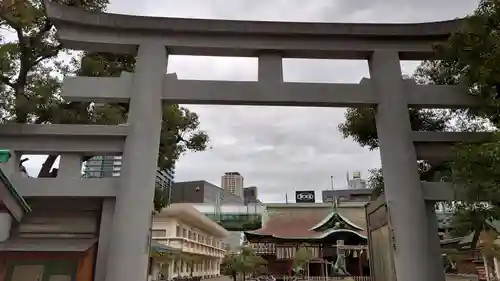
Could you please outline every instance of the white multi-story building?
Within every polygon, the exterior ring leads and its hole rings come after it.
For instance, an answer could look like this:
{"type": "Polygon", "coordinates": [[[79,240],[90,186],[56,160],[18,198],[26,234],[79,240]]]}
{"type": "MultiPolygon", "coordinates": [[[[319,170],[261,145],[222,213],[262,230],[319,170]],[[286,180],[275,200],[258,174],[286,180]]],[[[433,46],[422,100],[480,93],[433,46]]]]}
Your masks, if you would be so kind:
{"type": "Polygon", "coordinates": [[[228,191],[229,192],[243,198],[244,180],[243,176],[242,176],[237,172],[226,172],[221,178],[221,188],[228,191]]]}
{"type": "Polygon", "coordinates": [[[229,235],[228,231],[196,209],[192,204],[180,203],[171,205],[153,218],[151,234],[152,238],[152,250],[158,252],[165,254],[153,255],[150,268],[150,280],[160,280],[160,275],[162,275],[162,280],[170,280],[175,277],[188,276],[214,277],[220,275],[220,265],[226,252],[223,239],[229,235]]]}

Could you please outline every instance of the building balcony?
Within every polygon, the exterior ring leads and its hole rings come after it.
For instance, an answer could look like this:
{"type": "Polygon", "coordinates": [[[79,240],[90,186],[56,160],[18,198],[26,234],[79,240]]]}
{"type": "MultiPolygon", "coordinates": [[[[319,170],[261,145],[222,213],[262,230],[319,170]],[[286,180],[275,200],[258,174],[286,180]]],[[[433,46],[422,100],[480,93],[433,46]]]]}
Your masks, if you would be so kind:
{"type": "Polygon", "coordinates": [[[171,248],[180,250],[183,253],[187,253],[201,256],[205,256],[215,258],[223,258],[226,252],[227,251],[218,247],[206,244],[196,241],[185,238],[180,237],[162,238],[157,238],[153,237],[153,240],[161,244],[171,247],[171,248]]]}

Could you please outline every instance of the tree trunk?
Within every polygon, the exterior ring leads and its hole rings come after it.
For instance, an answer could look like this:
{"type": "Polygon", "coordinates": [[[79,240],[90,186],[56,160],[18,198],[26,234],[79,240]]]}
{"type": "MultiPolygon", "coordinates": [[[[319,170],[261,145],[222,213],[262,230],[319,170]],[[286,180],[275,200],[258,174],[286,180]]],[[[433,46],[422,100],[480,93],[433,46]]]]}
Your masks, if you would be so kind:
{"type": "Polygon", "coordinates": [[[233,271],[231,274],[233,279],[233,281],[237,281],[237,276],[236,272],[233,271]]]}
{"type": "Polygon", "coordinates": [[[59,155],[49,155],[43,164],[40,171],[38,175],[38,178],[46,178],[53,177],[50,172],[58,156],[59,155]]]}
{"type": "Polygon", "coordinates": [[[25,83],[20,82],[18,78],[18,82],[13,86],[15,99],[14,106],[16,107],[14,108],[16,117],[16,123],[27,123],[28,119],[28,113],[26,110],[27,106],[26,106],[29,101],[25,94],[25,83]]]}

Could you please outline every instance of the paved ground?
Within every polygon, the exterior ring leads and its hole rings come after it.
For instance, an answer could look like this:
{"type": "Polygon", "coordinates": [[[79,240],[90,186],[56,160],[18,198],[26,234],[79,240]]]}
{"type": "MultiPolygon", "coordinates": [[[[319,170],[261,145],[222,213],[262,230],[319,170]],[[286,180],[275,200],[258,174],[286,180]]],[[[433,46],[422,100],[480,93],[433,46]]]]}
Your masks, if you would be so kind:
{"type": "Polygon", "coordinates": [[[206,279],[203,279],[203,281],[232,281],[232,279],[230,277],[226,276],[220,276],[218,277],[206,279]]]}

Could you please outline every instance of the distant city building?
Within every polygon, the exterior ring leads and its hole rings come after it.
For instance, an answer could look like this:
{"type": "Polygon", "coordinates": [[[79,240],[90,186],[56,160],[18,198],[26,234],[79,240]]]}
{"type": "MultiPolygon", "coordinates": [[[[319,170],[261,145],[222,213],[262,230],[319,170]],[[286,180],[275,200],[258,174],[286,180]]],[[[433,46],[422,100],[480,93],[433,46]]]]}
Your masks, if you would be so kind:
{"type": "MultiPolygon", "coordinates": [[[[122,156],[94,156],[85,163],[84,170],[84,177],[91,178],[98,178],[119,177],[121,172],[122,164],[122,156]]],[[[173,184],[174,180],[175,172],[173,169],[167,170],[162,170],[158,169],[156,177],[156,181],[157,185],[163,188],[169,188],[173,184]]]]}
{"type": "Polygon", "coordinates": [[[338,190],[322,190],[322,201],[326,203],[329,202],[333,202],[334,200],[343,201],[351,201],[366,202],[370,201],[373,190],[367,187],[365,180],[361,178],[361,172],[354,172],[352,179],[347,172],[347,188],[338,190]]]}
{"type": "MultiPolygon", "coordinates": [[[[242,196],[238,196],[227,190],[221,188],[209,182],[202,180],[194,181],[177,182],[172,185],[171,196],[172,203],[201,203],[219,205],[227,204],[232,205],[243,205],[244,201],[242,196]]],[[[241,245],[242,231],[229,231],[229,235],[223,239],[223,243],[227,245],[227,249],[233,251],[237,250],[241,245]]]]}
{"type": "Polygon", "coordinates": [[[173,169],[166,170],[162,170],[158,169],[156,176],[156,185],[166,190],[171,187],[174,183],[174,178],[175,174],[173,169]]]}
{"type": "Polygon", "coordinates": [[[202,180],[192,181],[177,182],[172,185],[171,196],[172,203],[211,203],[215,204],[219,202],[221,204],[244,204],[243,198],[242,198],[231,193],[209,182],[202,180]]]}
{"type": "Polygon", "coordinates": [[[348,190],[349,189],[365,189],[366,187],[366,182],[365,180],[361,178],[361,172],[357,171],[358,172],[354,172],[353,175],[352,179],[349,178],[349,173],[347,173],[348,190]]]}
{"type": "Polygon", "coordinates": [[[86,162],[84,169],[84,176],[90,178],[101,178],[116,177],[120,176],[122,165],[122,156],[94,156],[86,162]]]}
{"type": "Polygon", "coordinates": [[[245,204],[251,203],[255,203],[259,202],[258,199],[257,187],[255,186],[251,186],[249,187],[245,187],[243,191],[244,199],[245,204]]]}
{"type": "Polygon", "coordinates": [[[336,199],[339,201],[351,201],[366,202],[370,201],[373,190],[368,188],[363,189],[354,189],[332,190],[322,190],[322,200],[324,203],[331,202],[336,199]]]}
{"type": "Polygon", "coordinates": [[[243,186],[244,178],[237,172],[229,172],[225,173],[221,178],[221,188],[233,194],[242,198],[243,198],[243,186]]]}

